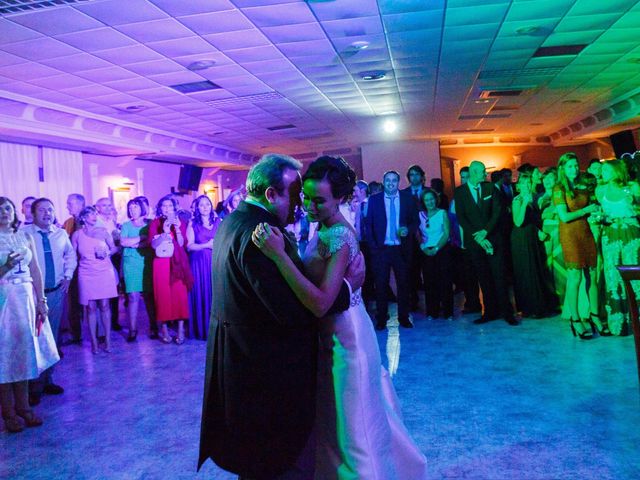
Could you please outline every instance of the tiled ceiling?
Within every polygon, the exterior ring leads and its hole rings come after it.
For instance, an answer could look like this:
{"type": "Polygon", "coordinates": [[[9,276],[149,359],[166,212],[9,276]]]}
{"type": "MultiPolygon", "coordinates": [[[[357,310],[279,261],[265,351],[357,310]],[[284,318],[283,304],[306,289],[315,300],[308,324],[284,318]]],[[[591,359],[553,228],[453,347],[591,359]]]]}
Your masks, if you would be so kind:
{"type": "MultiPolygon", "coordinates": [[[[0,1],[0,8],[30,8],[20,13],[0,9],[0,21],[0,91],[19,96],[217,144],[256,155],[269,149],[296,153],[356,146],[385,138],[380,125],[384,119],[393,118],[401,122],[400,139],[440,139],[470,135],[473,130],[508,136],[547,136],[632,93],[640,86],[640,2],[633,0],[299,0],[67,0],[63,6],[51,6],[54,2],[0,1]],[[550,57],[533,57],[540,47],[587,45],[579,54],[550,57]],[[208,80],[222,88],[191,94],[178,93],[169,86],[208,80]],[[484,90],[523,89],[519,96],[480,98],[484,90]],[[212,67],[193,71],[187,67],[198,61],[212,61],[212,67]],[[384,79],[364,81],[363,73],[384,71],[384,79]],[[127,106],[144,106],[130,114],[127,106]]],[[[624,121],[625,128],[639,124],[638,118],[624,121]]]]}

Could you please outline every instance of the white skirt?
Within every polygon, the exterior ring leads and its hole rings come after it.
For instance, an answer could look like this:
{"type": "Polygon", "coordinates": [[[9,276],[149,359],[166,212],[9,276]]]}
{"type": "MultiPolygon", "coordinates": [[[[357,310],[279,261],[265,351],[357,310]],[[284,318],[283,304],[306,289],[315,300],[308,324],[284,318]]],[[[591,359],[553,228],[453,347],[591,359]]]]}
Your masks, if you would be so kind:
{"type": "Polygon", "coordinates": [[[0,383],[10,383],[33,379],[37,378],[42,372],[52,366],[60,359],[50,325],[47,320],[43,325],[39,336],[37,335],[35,322],[36,316],[32,283],[27,282],[16,284],[6,283],[0,284],[0,383]]]}

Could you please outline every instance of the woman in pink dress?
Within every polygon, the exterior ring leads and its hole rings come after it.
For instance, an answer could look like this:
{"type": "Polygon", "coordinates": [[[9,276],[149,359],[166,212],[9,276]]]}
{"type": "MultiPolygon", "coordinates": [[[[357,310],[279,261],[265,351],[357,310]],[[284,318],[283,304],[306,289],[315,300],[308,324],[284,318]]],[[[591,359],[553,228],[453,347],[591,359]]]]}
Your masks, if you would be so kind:
{"type": "Polygon", "coordinates": [[[105,350],[108,354],[111,350],[110,334],[111,330],[111,313],[109,300],[118,296],[117,289],[117,274],[109,257],[118,251],[114,243],[111,234],[104,228],[96,226],[97,220],[97,212],[94,206],[88,206],[81,211],[79,217],[82,228],[74,233],[71,240],[79,258],[78,275],[79,297],[81,305],[87,307],[92,351],[95,355],[99,352],[96,334],[97,320],[96,315],[100,315],[106,338],[105,345],[105,350]]]}
{"type": "Polygon", "coordinates": [[[149,236],[152,240],[151,245],[155,252],[153,263],[153,287],[157,322],[161,324],[161,331],[160,338],[165,343],[171,343],[172,339],[168,331],[167,322],[172,321],[178,321],[178,334],[174,342],[179,345],[185,342],[184,324],[189,315],[188,289],[193,285],[193,280],[186,251],[186,224],[182,223],[176,214],[177,202],[170,194],[161,198],[156,207],[156,217],[149,226],[149,236]]]}

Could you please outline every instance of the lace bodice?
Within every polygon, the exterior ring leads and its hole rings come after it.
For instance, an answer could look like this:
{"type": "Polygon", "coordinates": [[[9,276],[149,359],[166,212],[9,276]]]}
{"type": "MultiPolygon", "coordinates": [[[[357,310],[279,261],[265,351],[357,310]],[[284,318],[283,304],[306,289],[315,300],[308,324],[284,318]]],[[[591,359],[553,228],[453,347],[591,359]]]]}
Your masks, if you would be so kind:
{"type": "Polygon", "coordinates": [[[350,228],[344,225],[338,223],[328,228],[323,228],[318,231],[318,245],[317,247],[319,255],[324,258],[328,258],[334,253],[340,250],[345,244],[349,246],[349,263],[359,254],[359,245],[354,231],[350,228]]]}
{"type": "Polygon", "coordinates": [[[30,278],[30,271],[28,266],[32,259],[32,253],[29,247],[29,242],[24,232],[19,231],[14,233],[4,233],[0,234],[0,266],[6,263],[8,255],[13,251],[20,251],[24,256],[21,262],[3,277],[3,280],[10,280],[16,278],[30,278]]]}
{"type": "Polygon", "coordinates": [[[620,218],[635,218],[637,214],[636,213],[633,205],[634,201],[633,195],[628,187],[623,189],[623,190],[626,195],[622,198],[620,200],[614,201],[609,200],[605,194],[602,198],[601,203],[605,215],[613,219],[620,218]]]}

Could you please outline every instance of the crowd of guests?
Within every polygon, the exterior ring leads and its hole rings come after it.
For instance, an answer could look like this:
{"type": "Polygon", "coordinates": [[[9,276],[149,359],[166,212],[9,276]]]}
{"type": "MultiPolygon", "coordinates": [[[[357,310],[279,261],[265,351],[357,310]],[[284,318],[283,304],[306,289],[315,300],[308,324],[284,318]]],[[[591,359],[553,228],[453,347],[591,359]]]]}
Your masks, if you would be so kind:
{"type": "MultiPolygon", "coordinates": [[[[405,173],[409,186],[400,190],[401,173],[389,170],[379,182],[357,181],[351,200],[340,207],[343,215],[354,227],[368,268],[362,295],[377,329],[387,328],[390,301],[397,301],[399,326],[413,328],[412,312],[419,311],[420,290],[424,293],[426,318],[454,318],[454,293],[465,293],[464,313],[482,314],[473,323],[482,324],[499,318],[518,326],[521,317],[542,318],[561,314],[579,339],[629,334],[629,314],[623,285],[615,265],[640,263],[640,226],[638,222],[640,195],[640,152],[610,161],[593,160],[582,173],[575,153],[562,154],[557,166],[543,170],[529,163],[518,168],[516,182],[510,169],[493,172],[489,183],[485,166],[476,161],[460,170],[460,184],[451,200],[444,192],[444,181],[435,177],[427,183],[424,169],[415,164],[405,173]]],[[[66,207],[71,217],[59,224],[60,208],[47,198],[26,197],[19,208],[8,198],[0,196],[0,400],[5,427],[10,433],[43,423],[30,407],[38,404],[43,394],[62,394],[64,389],[53,381],[53,366],[59,359],[57,343],[82,343],[82,321],[87,323],[92,353],[111,352],[111,330],[122,330],[118,298],[123,297],[128,320],[127,342],[137,341],[140,306],[145,306],[151,338],[182,346],[186,337],[207,340],[211,307],[211,262],[214,237],[220,223],[243,199],[243,189],[236,190],[215,208],[207,195],[198,196],[186,210],[175,195],[162,196],[153,208],[144,195],[127,202],[127,221],[120,225],[110,198],[101,198],[89,206],[81,194],[69,194],[66,207]]],[[[290,229],[295,236],[302,256],[317,227],[300,211],[290,229]]]]}

